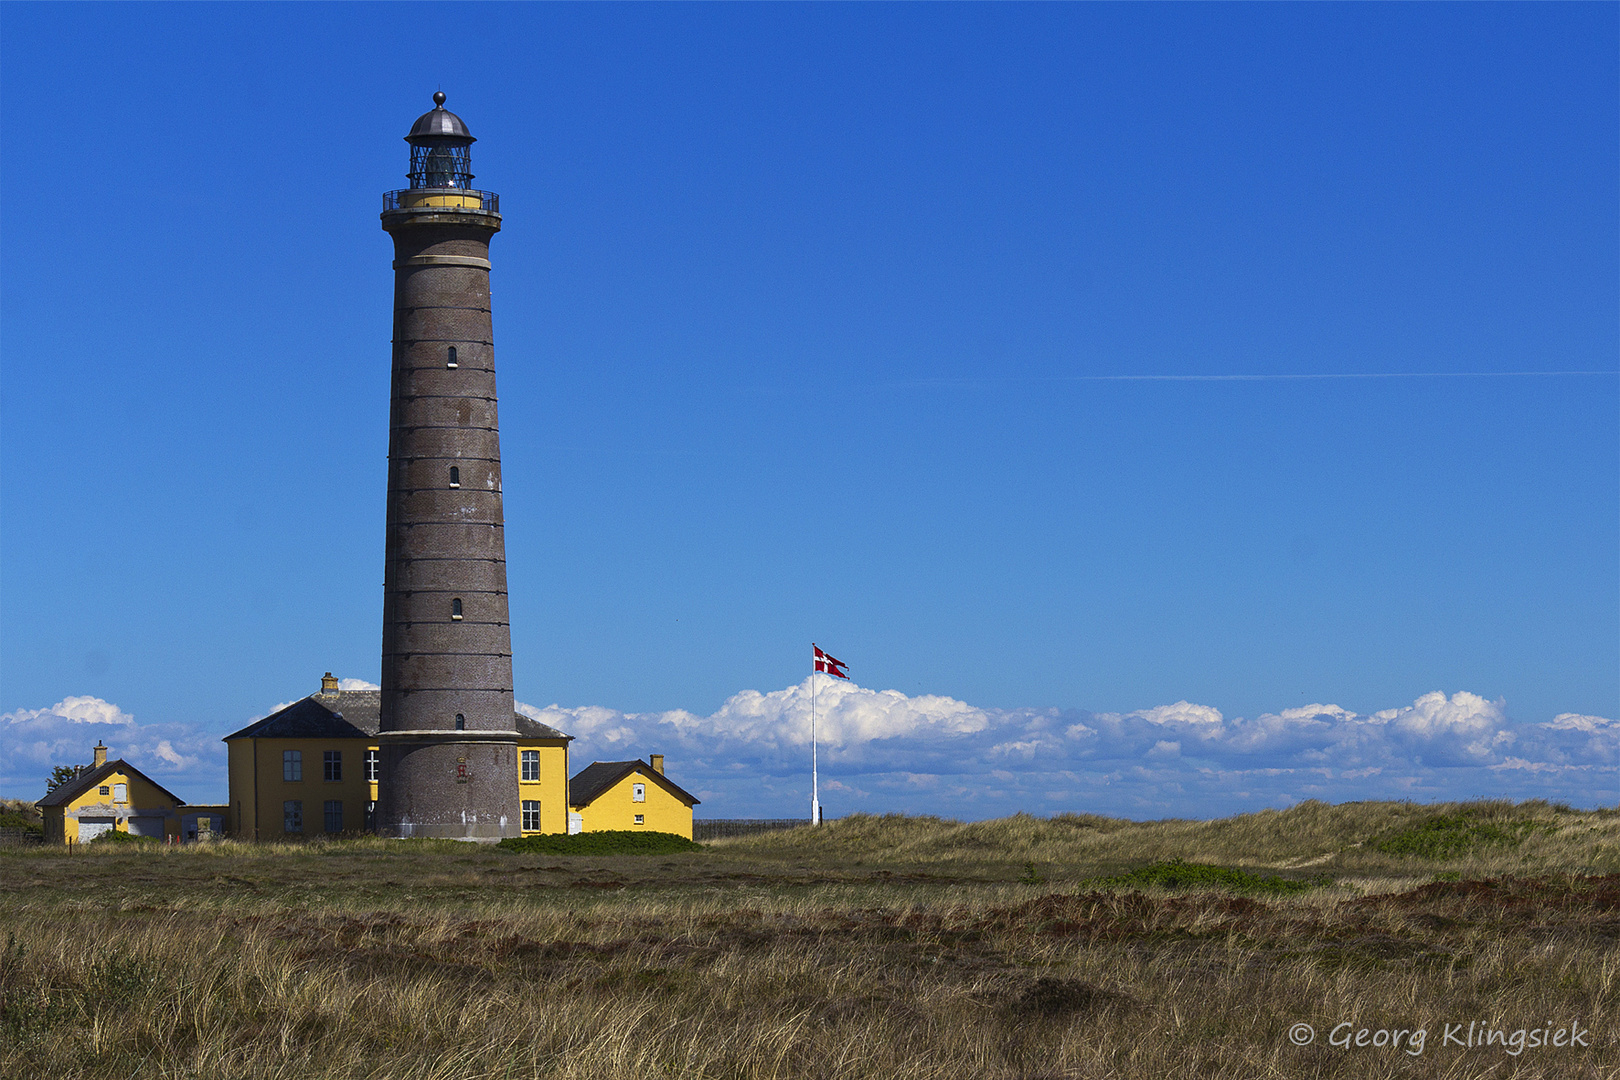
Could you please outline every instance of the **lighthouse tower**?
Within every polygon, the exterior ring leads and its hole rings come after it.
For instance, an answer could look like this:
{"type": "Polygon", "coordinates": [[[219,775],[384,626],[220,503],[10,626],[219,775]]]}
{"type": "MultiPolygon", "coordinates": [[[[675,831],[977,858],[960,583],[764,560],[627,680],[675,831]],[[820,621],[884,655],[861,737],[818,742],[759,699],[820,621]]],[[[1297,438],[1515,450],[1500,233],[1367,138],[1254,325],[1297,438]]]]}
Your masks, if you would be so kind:
{"type": "Polygon", "coordinates": [[[471,187],[470,146],[475,141],[462,119],[445,109],[442,91],[405,137],[410,146],[409,187],[385,194],[381,225],[393,238],[395,280],[383,615],[377,827],[381,835],[493,840],[520,835],[518,773],[491,312],[489,242],[501,225],[497,195],[471,187]]]}

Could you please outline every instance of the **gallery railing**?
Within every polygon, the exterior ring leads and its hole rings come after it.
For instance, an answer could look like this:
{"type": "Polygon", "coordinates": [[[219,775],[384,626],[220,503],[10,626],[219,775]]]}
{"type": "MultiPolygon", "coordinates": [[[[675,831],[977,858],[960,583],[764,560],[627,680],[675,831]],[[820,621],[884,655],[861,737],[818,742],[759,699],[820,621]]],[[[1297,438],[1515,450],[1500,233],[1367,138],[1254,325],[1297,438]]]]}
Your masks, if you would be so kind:
{"type": "Polygon", "coordinates": [[[469,211],[499,213],[499,194],[492,192],[466,188],[408,188],[384,193],[384,212],[403,209],[432,209],[452,212],[469,211]]]}

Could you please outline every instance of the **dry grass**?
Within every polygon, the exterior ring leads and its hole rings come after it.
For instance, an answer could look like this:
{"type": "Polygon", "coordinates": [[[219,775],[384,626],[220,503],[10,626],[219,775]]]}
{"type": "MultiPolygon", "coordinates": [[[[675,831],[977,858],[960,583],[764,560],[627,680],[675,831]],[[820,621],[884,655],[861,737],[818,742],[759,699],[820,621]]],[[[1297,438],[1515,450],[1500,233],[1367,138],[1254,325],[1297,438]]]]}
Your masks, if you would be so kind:
{"type": "Polygon", "coordinates": [[[1551,826],[1441,862],[1378,853],[1370,842],[1456,809],[1361,803],[1199,823],[1017,818],[965,825],[926,819],[868,818],[714,844],[703,854],[625,858],[514,855],[454,844],[380,842],[0,853],[0,1075],[8,1077],[790,1078],[1297,1077],[1620,1077],[1614,1028],[1620,967],[1620,817],[1531,804],[1462,807],[1483,820],[1551,826]],[[1338,883],[1282,899],[1097,887],[1092,879],[1176,856],[1279,873],[1333,873],[1338,883]],[[1524,1051],[1441,1046],[1441,1025],[1476,1019],[1507,1030],[1578,1021],[1591,1047],[1524,1051]],[[1424,1053],[1323,1045],[1338,1022],[1430,1030],[1424,1053]],[[1286,1033],[1299,1020],[1316,1026],[1318,1042],[1295,1048],[1286,1033]]]}

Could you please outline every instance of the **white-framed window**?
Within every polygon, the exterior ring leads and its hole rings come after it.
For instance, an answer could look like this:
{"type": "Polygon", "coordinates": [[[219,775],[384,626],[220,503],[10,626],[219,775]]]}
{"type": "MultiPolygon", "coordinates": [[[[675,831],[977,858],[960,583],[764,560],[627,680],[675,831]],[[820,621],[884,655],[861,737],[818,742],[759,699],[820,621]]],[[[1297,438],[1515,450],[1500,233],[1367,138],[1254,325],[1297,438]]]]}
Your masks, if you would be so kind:
{"type": "Polygon", "coordinates": [[[302,781],[302,755],[300,750],[283,750],[283,776],[285,782],[302,781]]]}
{"type": "Polygon", "coordinates": [[[127,784],[123,783],[116,783],[113,785],[114,791],[113,797],[114,802],[123,803],[128,801],[128,791],[127,784]]]}
{"type": "Polygon", "coordinates": [[[365,758],[366,780],[370,783],[378,782],[380,770],[380,751],[376,749],[367,749],[365,758]]]}
{"type": "Polygon", "coordinates": [[[324,751],[323,757],[324,780],[329,781],[342,781],[342,751],[324,751]]]}
{"type": "Polygon", "coordinates": [[[341,800],[325,800],[324,805],[324,831],[332,834],[341,833],[343,829],[343,805],[341,800]]]}
{"type": "Polygon", "coordinates": [[[302,809],[302,800],[286,800],[284,804],[284,831],[288,833],[299,833],[303,832],[302,809]]]}
{"type": "Polygon", "coordinates": [[[646,794],[646,786],[642,783],[634,783],[632,786],[632,802],[645,802],[646,794]]]}
{"type": "Polygon", "coordinates": [[[539,750],[521,750],[521,781],[540,781],[539,750]]]}
{"type": "Polygon", "coordinates": [[[539,831],[541,827],[540,821],[541,807],[540,800],[522,800],[522,830],[527,831],[539,831]]]}
{"type": "Polygon", "coordinates": [[[644,815],[640,814],[636,814],[634,817],[634,825],[644,825],[644,815]]]}
{"type": "Polygon", "coordinates": [[[110,786],[104,785],[99,787],[99,794],[102,796],[107,796],[111,794],[110,786]]]}

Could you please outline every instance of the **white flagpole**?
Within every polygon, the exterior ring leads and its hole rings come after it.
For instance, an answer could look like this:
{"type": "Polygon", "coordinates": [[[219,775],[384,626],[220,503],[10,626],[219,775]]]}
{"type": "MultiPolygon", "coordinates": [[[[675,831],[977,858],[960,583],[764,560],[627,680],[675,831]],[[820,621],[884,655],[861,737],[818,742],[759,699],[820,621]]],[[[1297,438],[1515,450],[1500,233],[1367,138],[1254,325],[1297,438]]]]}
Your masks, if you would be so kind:
{"type": "Polygon", "coordinates": [[[818,751],[815,703],[816,684],[814,680],[815,672],[815,664],[813,659],[811,680],[812,688],[812,790],[811,823],[819,826],[820,818],[818,772],[818,751]]]}

